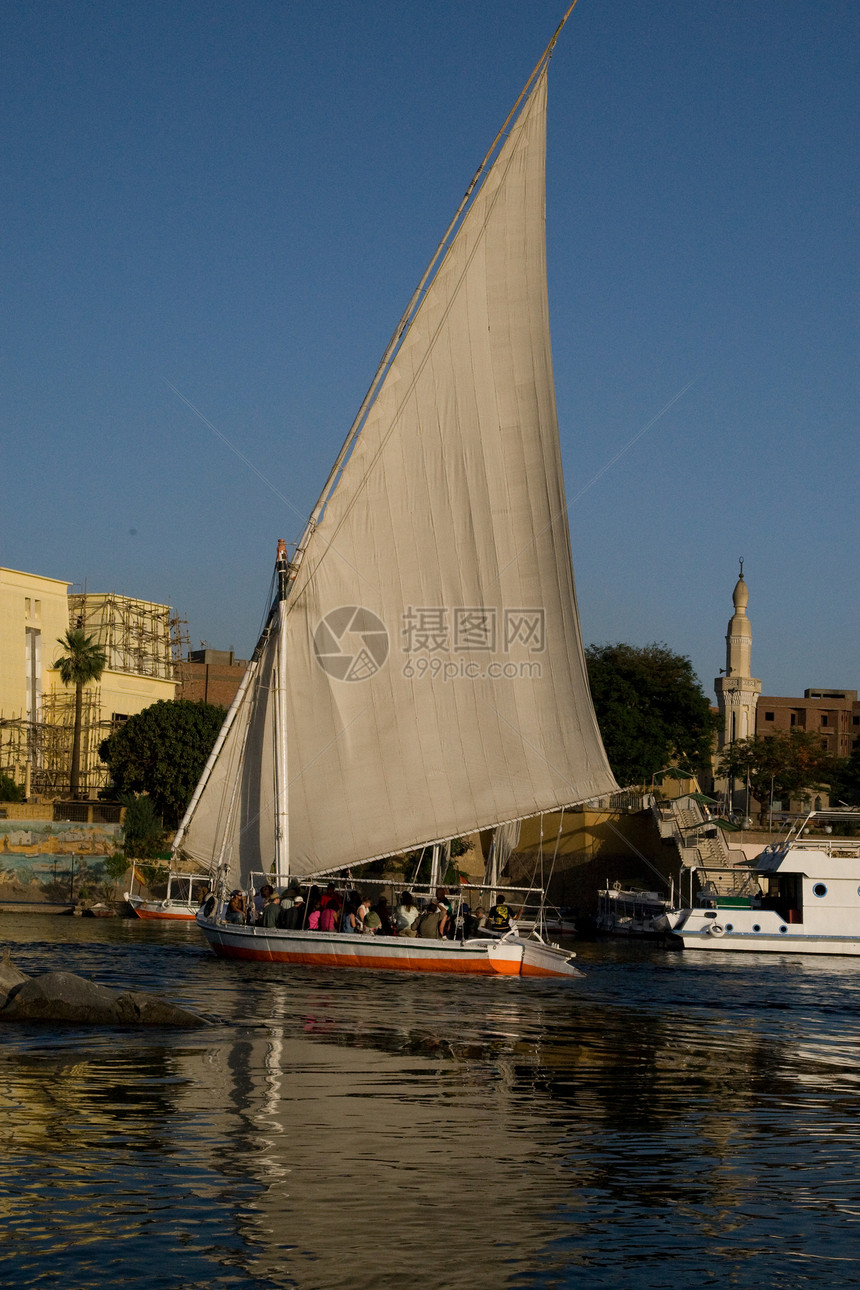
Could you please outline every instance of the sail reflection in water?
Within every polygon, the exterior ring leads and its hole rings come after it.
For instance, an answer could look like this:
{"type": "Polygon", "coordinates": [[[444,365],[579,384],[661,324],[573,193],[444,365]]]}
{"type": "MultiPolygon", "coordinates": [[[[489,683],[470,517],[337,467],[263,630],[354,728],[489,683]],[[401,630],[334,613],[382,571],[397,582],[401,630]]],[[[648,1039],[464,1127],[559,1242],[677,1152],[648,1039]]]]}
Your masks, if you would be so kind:
{"type": "Polygon", "coordinates": [[[579,946],[588,975],[572,988],[506,979],[422,979],[298,970],[286,982],[276,966],[222,964],[199,945],[193,928],[81,925],[38,919],[40,941],[12,950],[23,971],[42,970],[58,961],[112,985],[125,979],[220,1016],[221,1025],[194,1035],[4,1032],[2,1087],[6,1149],[0,1162],[5,1217],[1,1274],[5,1283],[119,1286],[358,1287],[468,1287],[593,1285],[657,1287],[714,1278],[718,1284],[804,1286],[860,1285],[858,1250],[860,1106],[856,1057],[860,976],[856,963],[751,960],[699,966],[680,954],[633,946],[579,946]]]}

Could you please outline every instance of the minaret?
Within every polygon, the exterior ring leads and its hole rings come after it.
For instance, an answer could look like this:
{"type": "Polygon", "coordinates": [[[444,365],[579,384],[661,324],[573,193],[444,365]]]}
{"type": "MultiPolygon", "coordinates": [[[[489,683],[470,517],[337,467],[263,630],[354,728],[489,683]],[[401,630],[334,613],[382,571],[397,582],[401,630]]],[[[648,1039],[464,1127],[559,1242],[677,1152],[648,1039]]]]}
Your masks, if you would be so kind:
{"type": "Polygon", "coordinates": [[[756,706],[761,690],[761,681],[750,675],[752,634],[746,611],[749,595],[743,572],[743,558],[740,558],[740,577],[733,591],[734,614],[729,622],[726,638],[726,664],[725,673],[716,678],[714,683],[722,724],[718,734],[718,747],[722,749],[737,741],[754,735],[756,706]]]}

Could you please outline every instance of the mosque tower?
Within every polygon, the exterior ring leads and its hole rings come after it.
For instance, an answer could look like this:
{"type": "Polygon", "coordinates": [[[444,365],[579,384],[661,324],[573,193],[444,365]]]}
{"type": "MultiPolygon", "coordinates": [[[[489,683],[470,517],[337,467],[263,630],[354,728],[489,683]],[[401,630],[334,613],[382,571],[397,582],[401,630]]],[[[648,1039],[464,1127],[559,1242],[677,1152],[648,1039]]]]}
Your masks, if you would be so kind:
{"type": "Polygon", "coordinates": [[[761,681],[750,675],[752,634],[746,611],[749,598],[749,594],[743,573],[743,558],[740,558],[740,577],[733,591],[734,614],[729,622],[726,638],[726,671],[715,679],[714,685],[722,724],[718,732],[718,747],[721,749],[755,734],[755,712],[762,685],[761,681]]]}

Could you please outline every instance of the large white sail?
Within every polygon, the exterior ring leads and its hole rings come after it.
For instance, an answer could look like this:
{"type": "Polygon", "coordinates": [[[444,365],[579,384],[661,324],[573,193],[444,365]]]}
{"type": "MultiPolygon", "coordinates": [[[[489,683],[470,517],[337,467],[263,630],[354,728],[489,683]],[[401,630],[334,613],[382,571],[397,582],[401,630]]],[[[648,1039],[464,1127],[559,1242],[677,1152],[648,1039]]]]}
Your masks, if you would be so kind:
{"type": "Polygon", "coordinates": [[[275,857],[273,686],[276,649],[285,648],[288,683],[289,869],[297,875],[323,872],[589,799],[615,789],[594,716],[579,630],[560,455],[549,333],[544,234],[546,75],[545,65],[428,288],[307,542],[286,605],[286,628],[273,623],[257,674],[224,745],[224,758],[242,761],[231,808],[223,804],[229,774],[214,771],[183,841],[192,854],[206,848],[215,823],[227,821],[233,874],[269,868],[275,857]]]}

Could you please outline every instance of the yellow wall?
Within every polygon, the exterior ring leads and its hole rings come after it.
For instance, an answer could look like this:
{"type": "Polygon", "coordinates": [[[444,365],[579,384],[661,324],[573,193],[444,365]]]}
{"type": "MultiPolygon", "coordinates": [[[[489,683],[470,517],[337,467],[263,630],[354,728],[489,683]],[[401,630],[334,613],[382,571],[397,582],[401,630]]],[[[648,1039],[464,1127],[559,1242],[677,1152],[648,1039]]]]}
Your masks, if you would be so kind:
{"type": "Polygon", "coordinates": [[[26,628],[32,628],[40,632],[41,650],[41,692],[49,688],[49,669],[59,650],[56,640],[68,630],[67,582],[0,567],[0,717],[35,719],[35,714],[27,714],[27,680],[25,662],[26,628]]]}
{"type": "Polygon", "coordinates": [[[541,847],[541,821],[538,817],[523,821],[520,838],[510,865],[512,876],[517,883],[535,883],[546,888],[551,900],[560,905],[573,907],[580,915],[595,913],[597,890],[615,881],[655,890],[668,891],[670,878],[678,879],[679,859],[677,849],[664,843],[649,810],[628,813],[606,810],[583,809],[565,812],[563,819],[556,813],[543,815],[543,835],[541,847]],[[655,870],[663,877],[663,886],[655,870]]]}

